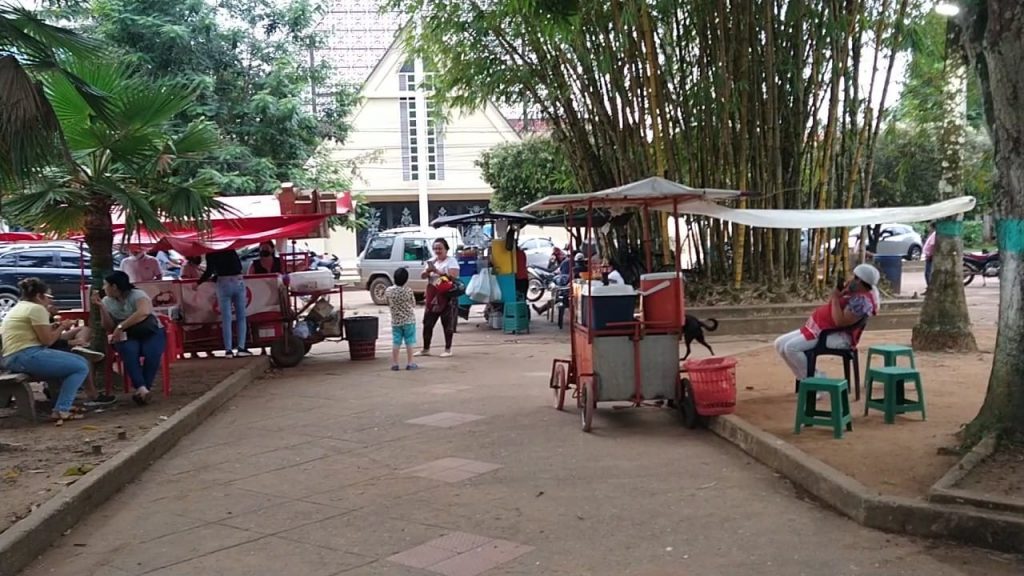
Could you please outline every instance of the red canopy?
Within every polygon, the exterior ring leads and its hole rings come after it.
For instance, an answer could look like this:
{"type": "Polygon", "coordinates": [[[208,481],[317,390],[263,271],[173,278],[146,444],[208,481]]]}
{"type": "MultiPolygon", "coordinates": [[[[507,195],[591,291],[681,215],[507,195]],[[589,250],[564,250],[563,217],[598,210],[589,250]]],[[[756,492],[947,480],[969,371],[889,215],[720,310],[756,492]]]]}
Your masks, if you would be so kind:
{"type": "Polygon", "coordinates": [[[6,233],[0,233],[0,242],[37,241],[46,239],[44,235],[30,232],[8,232],[6,233]]]}
{"type": "MultiPolygon", "coordinates": [[[[325,214],[240,218],[228,220],[212,220],[208,230],[200,231],[189,225],[185,226],[166,224],[167,232],[155,234],[145,230],[140,231],[127,240],[129,244],[153,245],[155,249],[162,250],[172,249],[187,257],[198,256],[211,252],[230,249],[236,249],[267,241],[305,236],[316,230],[329,215],[325,214]]],[[[115,237],[124,231],[123,225],[114,226],[115,237]]]]}

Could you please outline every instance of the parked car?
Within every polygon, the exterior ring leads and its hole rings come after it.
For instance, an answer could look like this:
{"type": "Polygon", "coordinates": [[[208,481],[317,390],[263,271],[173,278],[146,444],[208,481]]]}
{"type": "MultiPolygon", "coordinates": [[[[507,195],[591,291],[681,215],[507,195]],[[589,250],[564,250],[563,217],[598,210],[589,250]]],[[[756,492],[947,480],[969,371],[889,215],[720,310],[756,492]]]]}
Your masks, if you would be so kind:
{"type": "Polygon", "coordinates": [[[525,252],[528,266],[532,266],[547,269],[553,252],[556,245],[550,238],[520,238],[518,247],[525,252]]]}
{"type": "Polygon", "coordinates": [[[76,308],[81,306],[82,266],[87,283],[91,277],[89,255],[81,253],[77,247],[71,248],[65,245],[44,244],[42,245],[27,245],[0,251],[0,320],[17,303],[19,295],[18,282],[27,277],[38,277],[48,284],[53,294],[55,302],[60,308],[76,308]]]}
{"type": "MultiPolygon", "coordinates": [[[[902,224],[886,224],[881,227],[878,244],[874,253],[884,255],[901,255],[907,260],[921,260],[923,245],[922,237],[910,225],[902,224]]],[[[848,242],[851,250],[858,251],[860,247],[860,236],[861,228],[856,228],[849,233],[848,242]]]]}
{"type": "Polygon", "coordinates": [[[374,303],[380,305],[386,304],[384,297],[384,290],[393,284],[394,272],[401,267],[406,267],[410,272],[408,285],[419,298],[426,292],[426,281],[420,277],[424,262],[432,257],[431,245],[437,236],[423,233],[381,233],[371,238],[360,255],[358,266],[360,282],[370,293],[374,303]]]}

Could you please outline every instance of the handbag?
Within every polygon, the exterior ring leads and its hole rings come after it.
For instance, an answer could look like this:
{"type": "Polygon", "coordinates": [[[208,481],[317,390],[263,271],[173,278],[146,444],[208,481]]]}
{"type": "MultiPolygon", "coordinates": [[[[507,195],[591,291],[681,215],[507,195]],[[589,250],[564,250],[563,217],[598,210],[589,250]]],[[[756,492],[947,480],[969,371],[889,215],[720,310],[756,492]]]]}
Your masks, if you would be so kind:
{"type": "Polygon", "coordinates": [[[159,322],[155,316],[151,314],[143,321],[129,327],[123,330],[128,338],[138,340],[144,340],[157,333],[161,327],[159,322]]]}
{"type": "Polygon", "coordinates": [[[462,280],[454,277],[451,281],[451,287],[448,292],[448,296],[451,298],[458,298],[466,293],[466,284],[462,280]]]}

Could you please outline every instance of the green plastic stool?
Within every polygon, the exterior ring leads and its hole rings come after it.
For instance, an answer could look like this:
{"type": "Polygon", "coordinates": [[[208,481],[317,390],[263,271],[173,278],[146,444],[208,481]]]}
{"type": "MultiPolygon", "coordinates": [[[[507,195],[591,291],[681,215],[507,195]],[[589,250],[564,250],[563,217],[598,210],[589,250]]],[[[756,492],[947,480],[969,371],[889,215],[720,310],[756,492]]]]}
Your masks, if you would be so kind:
{"type": "Polygon", "coordinates": [[[852,431],[852,419],[850,407],[848,382],[844,379],[835,379],[816,377],[810,377],[800,380],[798,388],[798,400],[794,433],[799,434],[803,426],[828,425],[833,428],[834,437],[838,439],[843,438],[843,430],[852,431]],[[831,407],[830,411],[817,410],[817,405],[816,392],[826,392],[830,395],[831,407]]]}
{"type": "Polygon", "coordinates": [[[920,373],[914,368],[890,366],[886,367],[869,369],[867,374],[865,408],[864,415],[868,415],[869,408],[883,411],[886,424],[894,423],[896,414],[900,414],[912,412],[921,412],[922,420],[926,420],[925,401],[920,373]],[[905,381],[914,381],[918,400],[912,402],[905,397],[905,381]],[[883,395],[880,399],[872,397],[873,385],[876,380],[883,384],[883,395]]]}
{"type": "Polygon", "coordinates": [[[909,359],[911,369],[916,367],[913,348],[909,346],[901,345],[877,345],[869,347],[867,354],[866,370],[870,372],[872,356],[882,356],[885,367],[893,367],[898,366],[898,358],[905,357],[909,359]]]}

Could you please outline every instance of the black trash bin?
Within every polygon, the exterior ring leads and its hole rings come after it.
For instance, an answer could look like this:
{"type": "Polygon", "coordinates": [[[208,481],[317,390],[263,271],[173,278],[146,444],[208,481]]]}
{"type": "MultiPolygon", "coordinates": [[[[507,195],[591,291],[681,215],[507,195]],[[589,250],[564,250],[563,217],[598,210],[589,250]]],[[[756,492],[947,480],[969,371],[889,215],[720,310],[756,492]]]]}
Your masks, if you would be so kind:
{"type": "Polygon", "coordinates": [[[379,331],[379,318],[375,316],[353,316],[343,320],[345,337],[349,344],[351,360],[373,360],[375,356],[375,346],[379,331]]]}
{"type": "Polygon", "coordinates": [[[899,255],[875,255],[874,262],[876,266],[880,271],[882,278],[888,281],[892,288],[893,294],[900,294],[901,290],[903,257],[899,255]]]}

